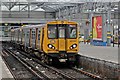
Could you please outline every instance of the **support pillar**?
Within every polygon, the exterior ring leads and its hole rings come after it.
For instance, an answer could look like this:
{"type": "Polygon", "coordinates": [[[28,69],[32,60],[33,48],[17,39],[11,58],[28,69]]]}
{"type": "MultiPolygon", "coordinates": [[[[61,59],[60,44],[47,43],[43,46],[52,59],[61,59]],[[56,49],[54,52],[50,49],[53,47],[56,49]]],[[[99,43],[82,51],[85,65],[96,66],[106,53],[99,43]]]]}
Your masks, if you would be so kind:
{"type": "Polygon", "coordinates": [[[92,22],[93,13],[92,11],[89,15],[90,22],[89,27],[90,25],[90,44],[94,43],[93,42],[93,35],[92,22]]]}
{"type": "Polygon", "coordinates": [[[111,11],[110,6],[107,13],[107,20],[108,18],[107,22],[108,20],[107,29],[107,46],[111,46],[111,33],[110,29],[111,23],[111,11]]]}
{"type": "Polygon", "coordinates": [[[107,34],[105,33],[107,33],[106,20],[106,14],[103,14],[102,17],[102,40],[103,42],[107,42],[107,34]]]}
{"type": "Polygon", "coordinates": [[[59,8],[59,20],[61,17],[61,13],[59,8]]]}

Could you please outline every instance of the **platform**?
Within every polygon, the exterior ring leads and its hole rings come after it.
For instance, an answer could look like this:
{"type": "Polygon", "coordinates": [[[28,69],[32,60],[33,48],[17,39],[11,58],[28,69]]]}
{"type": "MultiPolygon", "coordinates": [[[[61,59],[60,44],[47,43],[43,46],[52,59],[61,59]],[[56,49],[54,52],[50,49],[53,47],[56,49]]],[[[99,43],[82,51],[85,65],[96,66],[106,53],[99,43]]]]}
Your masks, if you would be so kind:
{"type": "Polygon", "coordinates": [[[115,47],[112,47],[112,45],[108,47],[109,46],[95,46],[88,44],[80,43],[80,47],[79,54],[85,56],[99,59],[108,61],[116,63],[120,62],[118,60],[118,48],[116,44],[115,47]]]}
{"type": "Polygon", "coordinates": [[[0,37],[0,41],[10,41],[10,37],[0,37]]]}
{"type": "Polygon", "coordinates": [[[6,65],[2,59],[1,54],[1,47],[2,49],[1,44],[0,42],[0,80],[4,79],[8,79],[8,80],[12,79],[13,80],[13,77],[6,65]]]}

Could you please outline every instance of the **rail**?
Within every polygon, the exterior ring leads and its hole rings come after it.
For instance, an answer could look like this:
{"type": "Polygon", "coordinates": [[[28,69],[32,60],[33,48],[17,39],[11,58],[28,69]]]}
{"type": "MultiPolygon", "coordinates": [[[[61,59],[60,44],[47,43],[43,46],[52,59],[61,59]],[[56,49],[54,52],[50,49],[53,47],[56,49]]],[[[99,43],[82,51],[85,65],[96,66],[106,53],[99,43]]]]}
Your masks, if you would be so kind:
{"type": "Polygon", "coordinates": [[[120,76],[120,64],[115,63],[106,61],[104,60],[102,60],[94,58],[84,56],[80,55],[79,58],[79,68],[82,70],[86,70],[91,73],[98,75],[101,75],[98,77],[102,77],[104,79],[116,79],[117,80],[120,76]]]}

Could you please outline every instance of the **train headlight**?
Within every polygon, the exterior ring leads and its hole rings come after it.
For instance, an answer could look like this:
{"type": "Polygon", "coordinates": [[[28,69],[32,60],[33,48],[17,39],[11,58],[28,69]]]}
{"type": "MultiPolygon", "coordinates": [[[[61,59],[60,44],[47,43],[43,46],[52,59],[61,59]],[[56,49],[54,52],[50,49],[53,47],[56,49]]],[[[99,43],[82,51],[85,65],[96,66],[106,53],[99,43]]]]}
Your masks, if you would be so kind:
{"type": "Polygon", "coordinates": [[[53,49],[55,49],[54,45],[52,48],[53,49]]]}
{"type": "Polygon", "coordinates": [[[52,49],[56,49],[55,48],[52,44],[48,44],[48,48],[52,49]]]}
{"type": "Polygon", "coordinates": [[[71,49],[73,49],[77,47],[77,44],[73,44],[70,48],[71,49]]]}
{"type": "Polygon", "coordinates": [[[52,45],[50,44],[47,46],[50,48],[52,48],[52,45]]]}
{"type": "Polygon", "coordinates": [[[73,49],[72,45],[70,48],[71,49],[73,49]]]}
{"type": "Polygon", "coordinates": [[[75,44],[72,45],[74,49],[75,48],[78,46],[75,44]]]}

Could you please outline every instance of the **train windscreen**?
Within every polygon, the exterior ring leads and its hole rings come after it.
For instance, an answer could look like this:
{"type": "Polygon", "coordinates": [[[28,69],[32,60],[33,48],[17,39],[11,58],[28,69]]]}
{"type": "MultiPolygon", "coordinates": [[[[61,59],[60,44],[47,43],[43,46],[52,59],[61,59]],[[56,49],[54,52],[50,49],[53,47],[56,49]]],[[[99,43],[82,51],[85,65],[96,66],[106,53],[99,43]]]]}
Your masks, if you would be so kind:
{"type": "Polygon", "coordinates": [[[68,36],[67,34],[68,37],[66,38],[77,38],[77,29],[76,25],[68,25],[68,31],[67,29],[68,32],[68,36]]]}
{"type": "Polygon", "coordinates": [[[57,38],[57,29],[56,25],[48,25],[48,38],[53,39],[57,38]]]}
{"type": "Polygon", "coordinates": [[[73,39],[77,38],[77,29],[76,25],[60,24],[56,25],[52,24],[49,24],[48,27],[48,38],[51,39],[62,38],[66,38],[73,39]]]}
{"type": "Polygon", "coordinates": [[[60,38],[65,38],[65,27],[58,27],[59,37],[60,38]]]}

